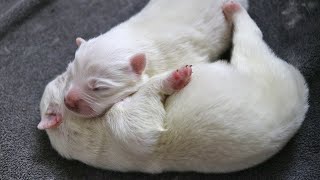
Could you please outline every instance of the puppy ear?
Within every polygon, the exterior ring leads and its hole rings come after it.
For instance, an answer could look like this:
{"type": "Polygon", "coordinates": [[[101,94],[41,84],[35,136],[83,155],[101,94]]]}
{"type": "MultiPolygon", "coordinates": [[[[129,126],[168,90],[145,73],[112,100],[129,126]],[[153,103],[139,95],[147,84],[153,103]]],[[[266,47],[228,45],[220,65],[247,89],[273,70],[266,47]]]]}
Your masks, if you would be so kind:
{"type": "Polygon", "coordinates": [[[83,38],[79,37],[76,38],[76,43],[78,47],[83,43],[86,42],[83,38]]]}
{"type": "Polygon", "coordinates": [[[130,58],[130,65],[132,69],[136,74],[141,75],[143,72],[145,68],[146,64],[146,57],[144,53],[139,53],[135,55],[130,58]]]}

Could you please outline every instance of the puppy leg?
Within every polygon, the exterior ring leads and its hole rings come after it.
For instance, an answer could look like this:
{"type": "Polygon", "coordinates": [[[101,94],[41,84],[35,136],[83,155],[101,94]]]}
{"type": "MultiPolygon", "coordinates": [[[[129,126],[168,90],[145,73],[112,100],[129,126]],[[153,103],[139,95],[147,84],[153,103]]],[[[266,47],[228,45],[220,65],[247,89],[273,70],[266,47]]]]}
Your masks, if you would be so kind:
{"type": "Polygon", "coordinates": [[[192,72],[191,66],[185,66],[173,72],[165,73],[152,78],[133,95],[114,105],[107,114],[107,127],[119,142],[135,155],[144,156],[153,151],[153,148],[162,132],[165,131],[164,122],[166,114],[163,103],[165,96],[170,95],[186,86],[190,80],[192,72]]]}
{"type": "Polygon", "coordinates": [[[233,1],[230,1],[224,4],[223,9],[225,15],[228,21],[230,21],[233,25],[234,30],[233,39],[233,48],[231,60],[231,64],[237,68],[238,70],[251,75],[263,75],[272,74],[272,70],[273,64],[276,58],[273,53],[269,48],[262,38],[262,32],[256,24],[251,18],[245,9],[239,4],[233,1]]]}

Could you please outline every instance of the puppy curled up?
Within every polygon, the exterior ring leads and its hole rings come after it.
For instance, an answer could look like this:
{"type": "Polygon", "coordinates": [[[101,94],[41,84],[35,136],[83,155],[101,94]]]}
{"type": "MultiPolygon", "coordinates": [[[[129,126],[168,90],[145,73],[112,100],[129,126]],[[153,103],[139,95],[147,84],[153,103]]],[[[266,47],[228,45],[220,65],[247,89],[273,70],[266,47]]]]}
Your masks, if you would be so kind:
{"type": "MultiPolygon", "coordinates": [[[[103,34],[99,36],[86,41],[78,37],[76,41],[79,47],[75,54],[75,59],[69,66],[70,79],[65,90],[65,103],[69,110],[82,117],[95,117],[103,114],[115,103],[133,93],[137,91],[139,87],[151,76],[165,72],[169,70],[173,70],[187,64],[194,64],[205,63],[215,59],[224,52],[231,42],[231,25],[226,21],[221,8],[225,0],[151,0],[141,12],[103,34]]],[[[247,7],[247,0],[237,0],[247,7]]]]}
{"type": "Polygon", "coordinates": [[[296,68],[277,57],[270,49],[263,40],[261,31],[242,6],[235,2],[231,1],[223,4],[223,10],[229,22],[234,27],[232,56],[230,63],[219,61],[209,64],[200,64],[192,66],[184,66],[176,71],[169,71],[152,77],[138,87],[138,91],[111,106],[107,112],[101,116],[88,119],[78,116],[64,106],[64,90],[67,86],[70,75],[68,71],[58,77],[47,85],[40,104],[42,121],[38,125],[38,129],[46,129],[52,145],[59,154],[69,159],[74,159],[99,168],[121,171],[137,171],[151,173],[159,173],[165,171],[229,172],[245,169],[261,163],[279,151],[289,140],[299,128],[304,119],[308,106],[308,90],[304,78],[296,68]]]}

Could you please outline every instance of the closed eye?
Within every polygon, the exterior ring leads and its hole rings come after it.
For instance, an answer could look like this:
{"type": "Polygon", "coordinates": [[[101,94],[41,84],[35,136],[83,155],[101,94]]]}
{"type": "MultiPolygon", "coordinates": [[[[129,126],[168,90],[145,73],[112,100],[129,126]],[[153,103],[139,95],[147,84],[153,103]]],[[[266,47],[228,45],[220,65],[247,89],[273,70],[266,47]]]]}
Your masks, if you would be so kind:
{"type": "Polygon", "coordinates": [[[108,90],[111,88],[107,87],[99,86],[101,87],[94,87],[90,89],[93,91],[99,91],[104,90],[108,90]]]}
{"type": "Polygon", "coordinates": [[[109,88],[111,87],[105,84],[102,84],[100,80],[99,82],[99,79],[90,79],[88,83],[88,86],[89,90],[94,91],[98,91],[111,89],[109,88]]]}
{"type": "Polygon", "coordinates": [[[115,88],[121,87],[122,84],[121,83],[113,82],[112,80],[108,79],[97,78],[94,78],[90,79],[87,85],[88,89],[92,91],[107,91],[113,89],[117,89],[115,88]]]}

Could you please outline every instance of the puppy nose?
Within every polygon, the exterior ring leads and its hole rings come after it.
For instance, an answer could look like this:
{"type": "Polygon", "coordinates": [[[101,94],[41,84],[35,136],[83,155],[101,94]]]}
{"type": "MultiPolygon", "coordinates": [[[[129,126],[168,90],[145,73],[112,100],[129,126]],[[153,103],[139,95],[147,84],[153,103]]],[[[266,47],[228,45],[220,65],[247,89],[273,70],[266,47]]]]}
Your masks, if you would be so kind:
{"type": "Polygon", "coordinates": [[[67,97],[65,97],[64,100],[65,105],[68,107],[73,108],[77,108],[77,101],[75,101],[67,97]]]}
{"type": "Polygon", "coordinates": [[[70,93],[64,98],[64,102],[66,106],[73,109],[78,108],[78,106],[80,99],[78,96],[72,93],[70,93]]]}

